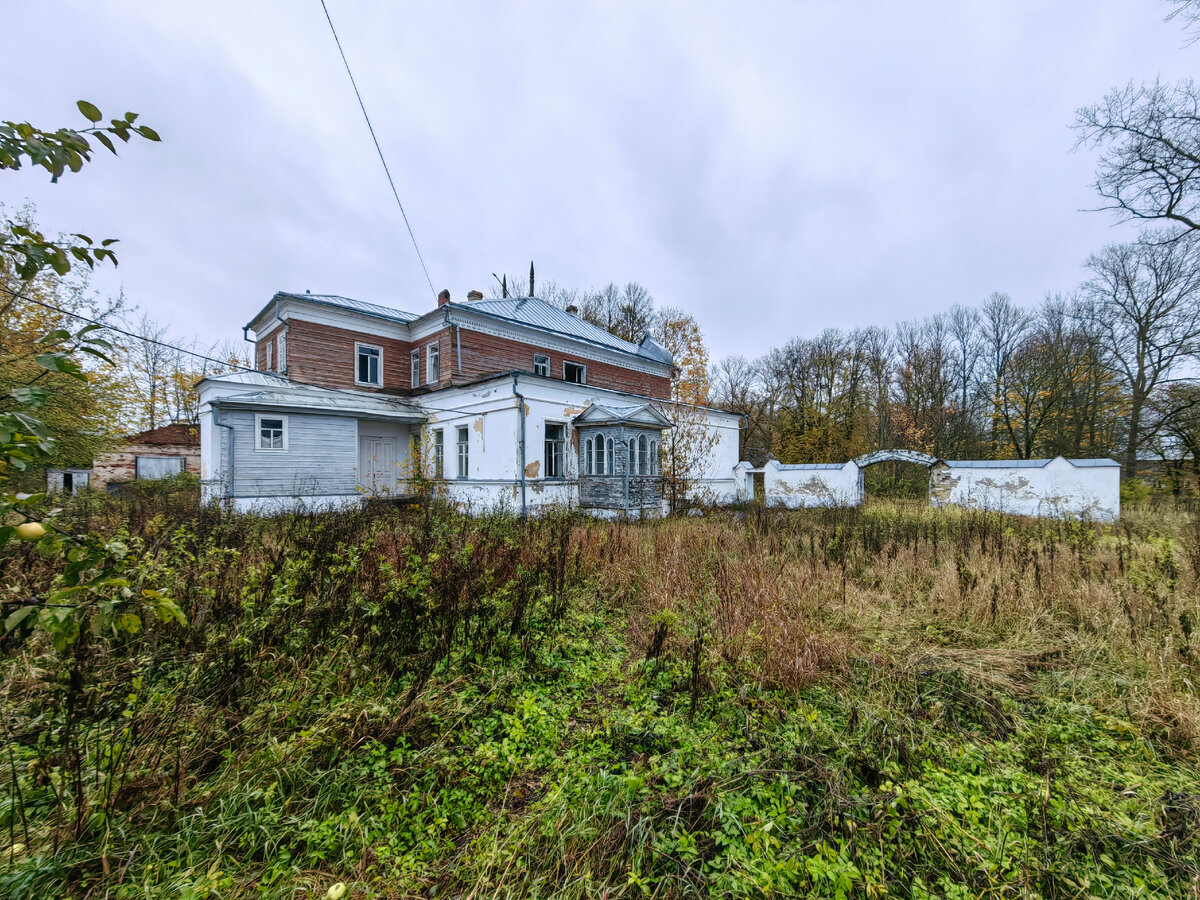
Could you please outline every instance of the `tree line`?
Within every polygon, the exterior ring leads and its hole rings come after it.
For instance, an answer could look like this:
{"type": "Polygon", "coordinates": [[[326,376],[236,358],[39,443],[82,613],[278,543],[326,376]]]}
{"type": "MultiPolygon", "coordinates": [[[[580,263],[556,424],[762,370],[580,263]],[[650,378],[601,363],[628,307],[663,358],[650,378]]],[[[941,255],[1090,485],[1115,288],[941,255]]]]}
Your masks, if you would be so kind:
{"type": "Polygon", "coordinates": [[[1179,457],[1181,448],[1200,445],[1199,389],[1190,379],[1200,358],[1200,243],[1192,236],[1153,228],[1132,242],[1112,244],[1086,261],[1090,277],[1069,293],[1048,295],[1035,309],[1022,308],[1002,293],[889,329],[875,326],[795,338],[752,361],[736,355],[720,360],[711,371],[712,403],[745,416],[744,449],[751,456],[773,456],[785,462],[841,461],[876,449],[903,447],[949,458],[1116,457],[1130,473],[1146,455],[1179,457]]]}
{"type": "MultiPolygon", "coordinates": [[[[1002,293],[889,329],[875,326],[795,338],[754,360],[736,356],[719,360],[711,372],[712,403],[744,415],[743,453],[760,460],[772,456],[786,462],[838,461],[874,450],[901,447],[957,458],[1116,457],[1128,477],[1151,462],[1167,469],[1179,488],[1186,474],[1193,485],[1200,481],[1200,263],[1200,87],[1187,78],[1177,84],[1127,84],[1079,111],[1073,124],[1079,146],[1099,151],[1094,187],[1104,209],[1120,220],[1146,223],[1136,239],[1107,246],[1086,261],[1087,278],[1070,292],[1049,294],[1034,308],[1024,308],[1002,293]]],[[[1200,0],[1173,0],[1169,18],[1183,21],[1193,44],[1200,35],[1200,0]]]]}

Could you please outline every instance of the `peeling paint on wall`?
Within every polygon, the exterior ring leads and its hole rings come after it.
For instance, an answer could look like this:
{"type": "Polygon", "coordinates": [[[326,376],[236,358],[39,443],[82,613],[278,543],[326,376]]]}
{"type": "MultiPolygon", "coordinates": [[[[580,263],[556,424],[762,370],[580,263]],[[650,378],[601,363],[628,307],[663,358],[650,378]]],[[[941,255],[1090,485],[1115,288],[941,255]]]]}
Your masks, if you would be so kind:
{"type": "Polygon", "coordinates": [[[528,463],[525,468],[525,474],[527,478],[536,478],[539,476],[540,468],[540,460],[535,460],[535,461],[528,463]]]}

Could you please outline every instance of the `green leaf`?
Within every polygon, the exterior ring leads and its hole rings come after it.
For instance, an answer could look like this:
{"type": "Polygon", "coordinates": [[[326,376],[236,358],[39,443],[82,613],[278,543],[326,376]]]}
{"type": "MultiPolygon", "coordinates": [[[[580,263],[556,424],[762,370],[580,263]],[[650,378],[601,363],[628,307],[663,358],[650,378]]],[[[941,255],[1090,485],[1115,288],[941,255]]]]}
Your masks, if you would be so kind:
{"type": "Polygon", "coordinates": [[[140,135],[148,140],[155,142],[160,142],[161,138],[156,131],[148,126],[141,125],[143,126],[136,126],[136,129],[140,135]]]}
{"type": "Polygon", "coordinates": [[[96,106],[89,102],[84,100],[77,101],[77,106],[82,114],[91,122],[96,123],[101,120],[102,114],[96,106]]]}
{"type": "Polygon", "coordinates": [[[16,628],[30,615],[39,608],[33,605],[28,605],[20,607],[9,615],[5,620],[4,625],[4,629],[6,633],[12,631],[16,628]]]}

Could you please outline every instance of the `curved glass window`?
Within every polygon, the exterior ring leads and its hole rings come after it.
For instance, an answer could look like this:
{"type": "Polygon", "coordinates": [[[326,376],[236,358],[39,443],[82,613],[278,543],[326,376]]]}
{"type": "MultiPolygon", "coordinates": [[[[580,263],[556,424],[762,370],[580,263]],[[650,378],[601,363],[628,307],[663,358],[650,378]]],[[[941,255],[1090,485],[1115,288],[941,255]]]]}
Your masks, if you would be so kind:
{"type": "Polygon", "coordinates": [[[606,472],[610,475],[614,474],[614,442],[612,438],[608,438],[606,442],[606,458],[607,456],[606,472]]]}
{"type": "Polygon", "coordinates": [[[587,475],[593,474],[593,443],[590,438],[585,441],[584,448],[584,469],[587,475]]]}
{"type": "Polygon", "coordinates": [[[658,442],[652,439],[649,446],[651,474],[655,475],[660,474],[660,464],[658,454],[658,442]]]}
{"type": "Polygon", "coordinates": [[[648,474],[649,462],[649,456],[646,435],[640,435],[638,439],[638,474],[643,475],[648,474]]]}

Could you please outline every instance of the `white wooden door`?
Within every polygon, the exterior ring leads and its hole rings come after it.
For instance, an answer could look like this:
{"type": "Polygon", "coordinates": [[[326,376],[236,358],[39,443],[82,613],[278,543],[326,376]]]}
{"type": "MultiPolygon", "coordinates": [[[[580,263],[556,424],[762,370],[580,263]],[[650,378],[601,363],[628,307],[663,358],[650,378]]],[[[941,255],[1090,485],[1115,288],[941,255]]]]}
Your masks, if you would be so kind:
{"type": "Polygon", "coordinates": [[[360,483],[363,488],[372,493],[395,493],[398,477],[397,455],[398,443],[397,438],[377,437],[361,437],[360,442],[360,483]]]}

